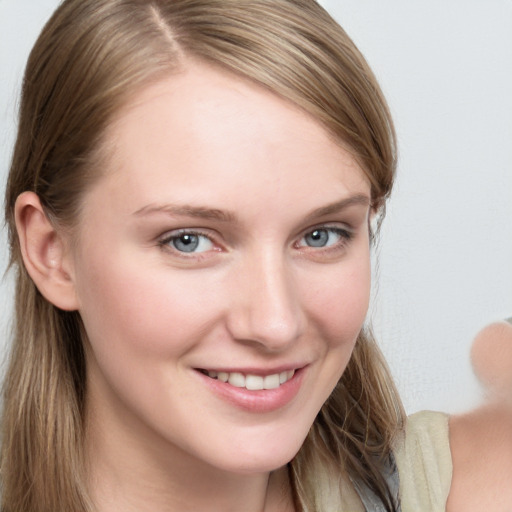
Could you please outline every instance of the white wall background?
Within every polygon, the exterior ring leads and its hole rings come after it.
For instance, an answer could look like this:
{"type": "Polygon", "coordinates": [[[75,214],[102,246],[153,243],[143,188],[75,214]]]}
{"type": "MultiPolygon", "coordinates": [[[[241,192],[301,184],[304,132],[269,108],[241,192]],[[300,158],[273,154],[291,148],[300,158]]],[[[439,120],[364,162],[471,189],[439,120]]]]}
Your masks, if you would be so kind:
{"type": "MultiPolygon", "coordinates": [[[[373,309],[374,327],[392,368],[408,412],[426,408],[456,412],[471,407],[480,401],[480,392],[471,370],[468,351],[475,332],[491,321],[512,316],[512,0],[322,0],[354,40],[371,64],[389,101],[398,131],[400,152],[399,176],[383,230],[379,258],[379,277],[373,309]]],[[[55,0],[0,0],[0,178],[3,190],[14,136],[18,92],[25,60],[42,24],[59,2],[55,0]]],[[[0,351],[5,352],[12,298],[11,281],[7,277],[0,285],[0,351]]],[[[0,268],[2,272],[8,262],[4,232],[0,244],[0,268]]]]}

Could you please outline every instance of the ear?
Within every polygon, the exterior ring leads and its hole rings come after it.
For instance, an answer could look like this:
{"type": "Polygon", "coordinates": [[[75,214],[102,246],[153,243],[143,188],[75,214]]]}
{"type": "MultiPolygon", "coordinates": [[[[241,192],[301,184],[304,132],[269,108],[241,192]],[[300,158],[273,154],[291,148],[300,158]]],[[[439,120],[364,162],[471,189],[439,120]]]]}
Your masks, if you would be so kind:
{"type": "Polygon", "coordinates": [[[42,295],[51,303],[61,309],[70,311],[78,309],[78,304],[71,269],[72,271],[71,259],[67,249],[66,239],[56,229],[46,214],[37,195],[32,192],[24,192],[17,199],[15,206],[15,216],[16,226],[20,242],[22,257],[27,271],[42,295]]]}

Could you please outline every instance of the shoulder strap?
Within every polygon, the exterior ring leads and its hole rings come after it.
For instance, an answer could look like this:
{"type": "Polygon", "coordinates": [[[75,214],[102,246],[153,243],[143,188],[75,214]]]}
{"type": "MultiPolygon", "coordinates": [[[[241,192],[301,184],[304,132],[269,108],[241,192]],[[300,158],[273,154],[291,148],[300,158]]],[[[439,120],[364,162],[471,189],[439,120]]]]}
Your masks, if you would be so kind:
{"type": "MultiPolygon", "coordinates": [[[[360,498],[365,508],[365,512],[386,512],[385,508],[381,501],[367,485],[359,481],[357,482],[353,481],[354,487],[360,498]]],[[[398,470],[394,456],[391,454],[389,459],[389,463],[386,467],[384,475],[386,481],[389,489],[394,499],[395,507],[395,512],[401,512],[401,509],[399,497],[399,491],[400,483],[398,470]]]]}

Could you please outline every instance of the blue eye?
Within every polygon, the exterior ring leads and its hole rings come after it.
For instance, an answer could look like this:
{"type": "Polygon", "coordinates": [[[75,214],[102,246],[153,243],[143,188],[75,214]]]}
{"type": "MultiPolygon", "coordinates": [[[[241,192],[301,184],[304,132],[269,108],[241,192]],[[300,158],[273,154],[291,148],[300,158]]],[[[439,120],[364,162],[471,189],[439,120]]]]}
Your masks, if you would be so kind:
{"type": "Polygon", "coordinates": [[[176,234],[172,234],[160,243],[163,245],[168,246],[182,253],[200,253],[212,250],[213,244],[211,240],[206,236],[199,233],[183,231],[176,234]]]}
{"type": "Polygon", "coordinates": [[[315,229],[305,234],[298,245],[301,247],[322,248],[330,247],[350,238],[351,237],[350,233],[343,229],[331,227],[324,227],[315,229]]]}

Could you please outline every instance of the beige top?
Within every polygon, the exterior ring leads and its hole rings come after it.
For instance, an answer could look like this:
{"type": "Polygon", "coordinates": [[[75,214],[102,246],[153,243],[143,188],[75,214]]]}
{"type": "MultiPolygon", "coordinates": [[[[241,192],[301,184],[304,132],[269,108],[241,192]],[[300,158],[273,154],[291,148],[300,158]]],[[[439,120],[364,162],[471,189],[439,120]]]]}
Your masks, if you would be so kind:
{"type": "Polygon", "coordinates": [[[448,421],[448,416],[442,413],[429,411],[423,411],[413,415],[408,418],[404,439],[399,442],[395,455],[400,477],[400,488],[402,512],[444,512],[452,478],[452,462],[449,442],[448,421]]]}
{"type": "MultiPolygon", "coordinates": [[[[427,411],[423,411],[412,415],[408,418],[404,434],[398,441],[394,450],[394,454],[399,473],[400,485],[401,512],[444,512],[452,478],[452,462],[449,442],[448,427],[448,416],[442,413],[427,411]]],[[[339,487],[318,497],[317,509],[322,511],[341,510],[345,512],[365,512],[365,508],[356,492],[351,485],[343,487],[341,506],[333,504],[338,503],[339,487]]]]}

